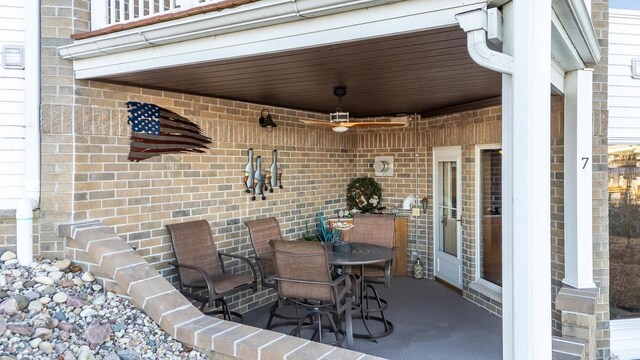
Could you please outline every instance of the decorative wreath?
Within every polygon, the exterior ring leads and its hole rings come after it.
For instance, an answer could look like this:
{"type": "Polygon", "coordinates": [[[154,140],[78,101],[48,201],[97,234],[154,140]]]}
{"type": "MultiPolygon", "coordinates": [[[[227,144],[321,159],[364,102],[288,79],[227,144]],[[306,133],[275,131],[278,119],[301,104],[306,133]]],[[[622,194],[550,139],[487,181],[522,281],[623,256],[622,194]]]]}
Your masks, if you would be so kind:
{"type": "Polygon", "coordinates": [[[349,209],[355,209],[363,213],[379,213],[384,208],[381,203],[382,197],[381,187],[375,179],[366,176],[364,177],[357,177],[350,182],[347,188],[347,204],[349,209]]]}

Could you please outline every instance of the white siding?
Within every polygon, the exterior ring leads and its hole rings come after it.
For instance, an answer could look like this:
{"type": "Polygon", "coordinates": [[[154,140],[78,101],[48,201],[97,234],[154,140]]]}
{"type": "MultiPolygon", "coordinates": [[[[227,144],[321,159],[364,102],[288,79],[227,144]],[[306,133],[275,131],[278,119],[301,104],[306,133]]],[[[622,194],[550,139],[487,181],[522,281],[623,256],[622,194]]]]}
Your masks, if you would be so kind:
{"type": "MultiPolygon", "coordinates": [[[[24,195],[25,165],[25,70],[5,69],[0,66],[0,208],[13,208],[13,203],[24,195]]],[[[0,1],[0,53],[2,45],[25,45],[25,9],[22,1],[0,1]]]]}
{"type": "Polygon", "coordinates": [[[640,57],[640,11],[636,10],[610,9],[609,50],[609,74],[608,86],[609,96],[608,100],[609,112],[609,144],[624,143],[640,143],[640,79],[632,79],[631,68],[632,59],[640,57]]]}

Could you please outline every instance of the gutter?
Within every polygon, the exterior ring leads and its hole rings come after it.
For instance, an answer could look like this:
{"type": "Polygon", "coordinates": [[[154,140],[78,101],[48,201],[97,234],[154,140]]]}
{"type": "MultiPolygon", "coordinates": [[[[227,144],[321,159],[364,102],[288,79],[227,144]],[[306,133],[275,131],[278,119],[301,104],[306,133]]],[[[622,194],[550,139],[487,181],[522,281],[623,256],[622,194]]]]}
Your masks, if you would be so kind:
{"type": "Polygon", "coordinates": [[[78,41],[58,48],[59,54],[65,59],[81,59],[104,55],[121,53],[134,50],[218,35],[296,21],[304,19],[334,14],[402,1],[400,0],[351,0],[347,1],[333,0],[263,0],[216,12],[211,12],[170,21],[117,32],[78,41]]]}
{"type": "Polygon", "coordinates": [[[585,64],[590,67],[595,66],[599,61],[601,57],[601,51],[588,8],[583,0],[552,0],[552,9],[556,14],[574,46],[585,64]]]}

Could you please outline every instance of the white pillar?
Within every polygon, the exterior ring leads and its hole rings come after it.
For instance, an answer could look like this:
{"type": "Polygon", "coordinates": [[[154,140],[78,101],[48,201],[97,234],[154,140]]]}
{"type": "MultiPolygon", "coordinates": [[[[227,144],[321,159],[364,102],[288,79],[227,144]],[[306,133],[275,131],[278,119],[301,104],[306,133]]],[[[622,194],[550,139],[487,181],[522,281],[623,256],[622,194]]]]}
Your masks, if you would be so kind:
{"type": "Polygon", "coordinates": [[[503,273],[503,359],[551,360],[550,203],[550,55],[551,0],[515,0],[505,8],[505,52],[513,54],[514,63],[513,74],[503,76],[503,273]]]}
{"type": "Polygon", "coordinates": [[[592,125],[592,80],[593,74],[591,70],[578,70],[567,73],[565,77],[564,120],[564,200],[565,222],[565,274],[564,283],[576,288],[594,288],[593,278],[592,219],[592,125]]]}

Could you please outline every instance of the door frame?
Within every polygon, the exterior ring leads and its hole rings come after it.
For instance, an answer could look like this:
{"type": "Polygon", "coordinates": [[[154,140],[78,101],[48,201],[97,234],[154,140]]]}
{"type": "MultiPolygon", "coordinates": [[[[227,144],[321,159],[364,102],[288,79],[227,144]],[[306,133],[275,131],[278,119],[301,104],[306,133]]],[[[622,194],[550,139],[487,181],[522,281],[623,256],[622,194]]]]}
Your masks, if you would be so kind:
{"type": "Polygon", "coordinates": [[[432,191],[433,199],[432,203],[433,209],[434,259],[434,276],[443,280],[455,287],[462,289],[462,226],[461,222],[463,209],[462,208],[462,146],[448,146],[446,147],[434,147],[433,152],[432,191]],[[440,251],[439,237],[440,233],[438,224],[440,220],[439,207],[439,194],[438,190],[439,182],[438,163],[442,161],[456,161],[458,172],[456,179],[457,193],[456,205],[459,221],[456,222],[457,230],[457,256],[455,257],[440,251]],[[444,260],[450,265],[456,265],[458,269],[457,279],[443,276],[439,274],[440,262],[444,260]]]}

